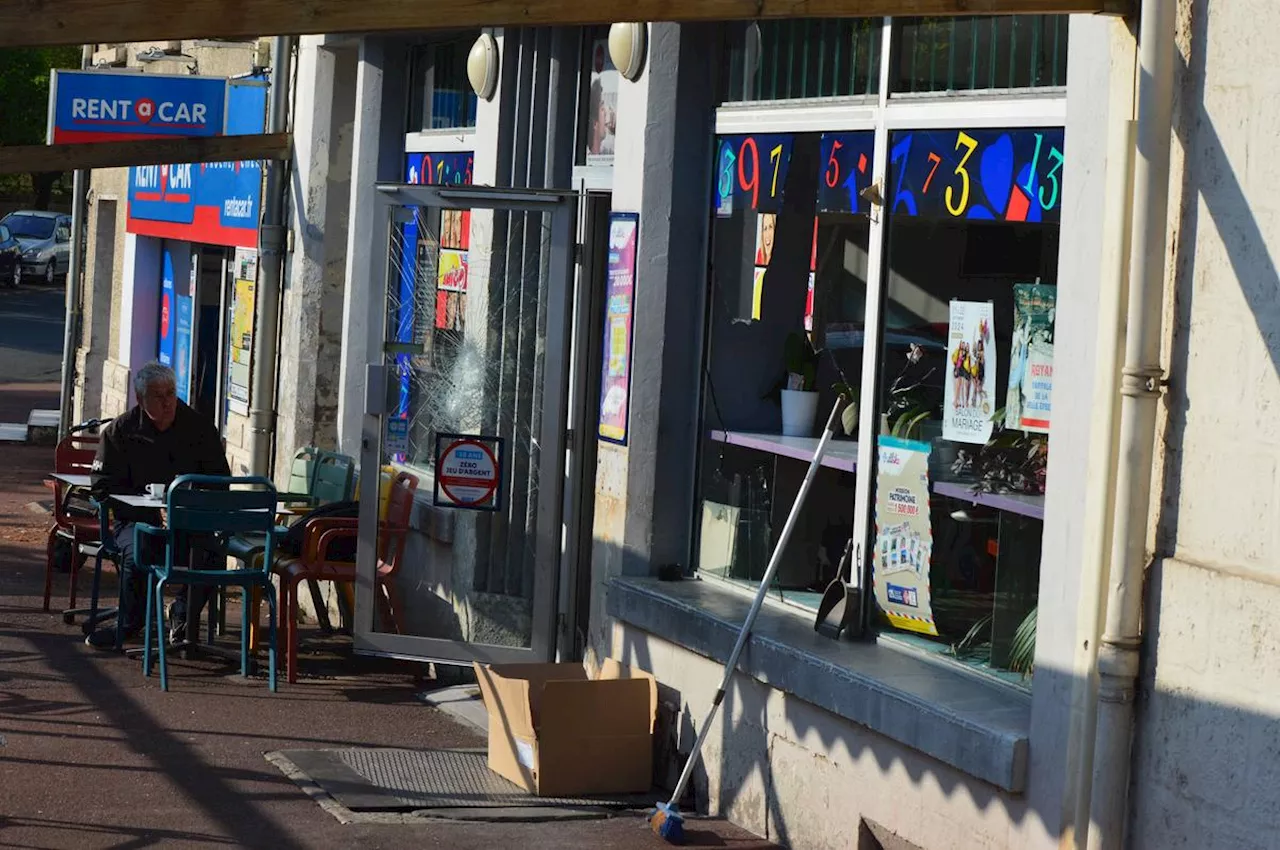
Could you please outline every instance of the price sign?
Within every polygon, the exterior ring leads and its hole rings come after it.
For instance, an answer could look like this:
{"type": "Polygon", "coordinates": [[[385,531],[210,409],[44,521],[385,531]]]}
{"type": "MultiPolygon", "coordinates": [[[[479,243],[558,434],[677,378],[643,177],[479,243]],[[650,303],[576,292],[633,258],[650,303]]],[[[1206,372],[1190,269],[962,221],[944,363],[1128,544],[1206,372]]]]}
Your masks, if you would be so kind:
{"type": "Polygon", "coordinates": [[[501,507],[502,490],[501,486],[504,444],[502,438],[473,435],[438,434],[436,444],[435,485],[434,502],[436,506],[475,510],[496,511],[501,507]]]}

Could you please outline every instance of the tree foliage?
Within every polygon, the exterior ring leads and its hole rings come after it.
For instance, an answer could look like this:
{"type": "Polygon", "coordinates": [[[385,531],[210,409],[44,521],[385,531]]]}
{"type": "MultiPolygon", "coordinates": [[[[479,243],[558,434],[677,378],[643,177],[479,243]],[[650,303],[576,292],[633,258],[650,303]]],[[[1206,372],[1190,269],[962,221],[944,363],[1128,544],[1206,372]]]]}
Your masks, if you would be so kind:
{"type": "MultiPolygon", "coordinates": [[[[17,48],[0,50],[0,145],[37,145],[46,142],[48,100],[51,70],[57,68],[76,68],[80,66],[81,50],[77,47],[17,48]]],[[[31,175],[31,185],[36,196],[36,206],[43,208],[48,205],[50,194],[59,174],[31,175]]]]}

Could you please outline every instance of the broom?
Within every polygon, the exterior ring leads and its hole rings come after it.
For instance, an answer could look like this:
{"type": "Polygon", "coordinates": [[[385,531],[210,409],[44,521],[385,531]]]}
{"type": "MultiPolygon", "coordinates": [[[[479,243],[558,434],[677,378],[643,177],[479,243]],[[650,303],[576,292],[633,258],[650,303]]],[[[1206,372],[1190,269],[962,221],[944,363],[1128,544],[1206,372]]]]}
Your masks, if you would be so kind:
{"type": "Polygon", "coordinates": [[[721,683],[669,801],[665,803],[658,803],[649,816],[649,823],[655,834],[672,844],[684,844],[683,818],[678,809],[678,802],[686,789],[706,738],[729,685],[733,674],[782,557],[807,495],[831,440],[840,421],[840,412],[847,400],[841,394],[833,408],[810,464],[773,551],[765,573],[761,580],[751,607],[739,632],[736,643],[725,666],[721,683]]]}

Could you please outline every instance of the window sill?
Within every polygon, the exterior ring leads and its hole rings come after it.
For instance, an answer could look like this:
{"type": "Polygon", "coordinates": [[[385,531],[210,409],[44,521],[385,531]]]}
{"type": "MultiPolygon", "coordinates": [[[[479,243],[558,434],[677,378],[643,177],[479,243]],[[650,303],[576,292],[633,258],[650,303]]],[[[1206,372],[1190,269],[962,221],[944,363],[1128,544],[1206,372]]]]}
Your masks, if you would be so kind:
{"type": "MultiPolygon", "coordinates": [[[[887,644],[838,642],[815,634],[809,621],[798,613],[763,607],[738,668],[748,675],[932,757],[956,769],[1015,794],[1025,789],[1031,706],[1030,697],[941,666],[887,644]]],[[[751,601],[705,581],[664,582],[654,579],[618,578],[609,583],[608,614],[722,664],[728,658],[751,601]]]]}

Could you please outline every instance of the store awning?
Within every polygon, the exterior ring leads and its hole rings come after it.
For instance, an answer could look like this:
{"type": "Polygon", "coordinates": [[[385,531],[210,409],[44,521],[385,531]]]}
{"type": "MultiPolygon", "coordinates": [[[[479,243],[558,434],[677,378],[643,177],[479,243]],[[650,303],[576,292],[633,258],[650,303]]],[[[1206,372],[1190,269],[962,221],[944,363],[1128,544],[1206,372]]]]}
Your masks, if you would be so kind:
{"type": "Polygon", "coordinates": [[[239,38],[320,33],[416,31],[494,26],[604,24],[620,21],[699,21],[831,17],[948,16],[1015,14],[1102,13],[1124,14],[1132,10],[1132,0],[694,0],[685,3],[674,0],[358,0],[182,0],[8,0],[0,5],[0,47],[118,43],[189,38],[239,38]]]}

